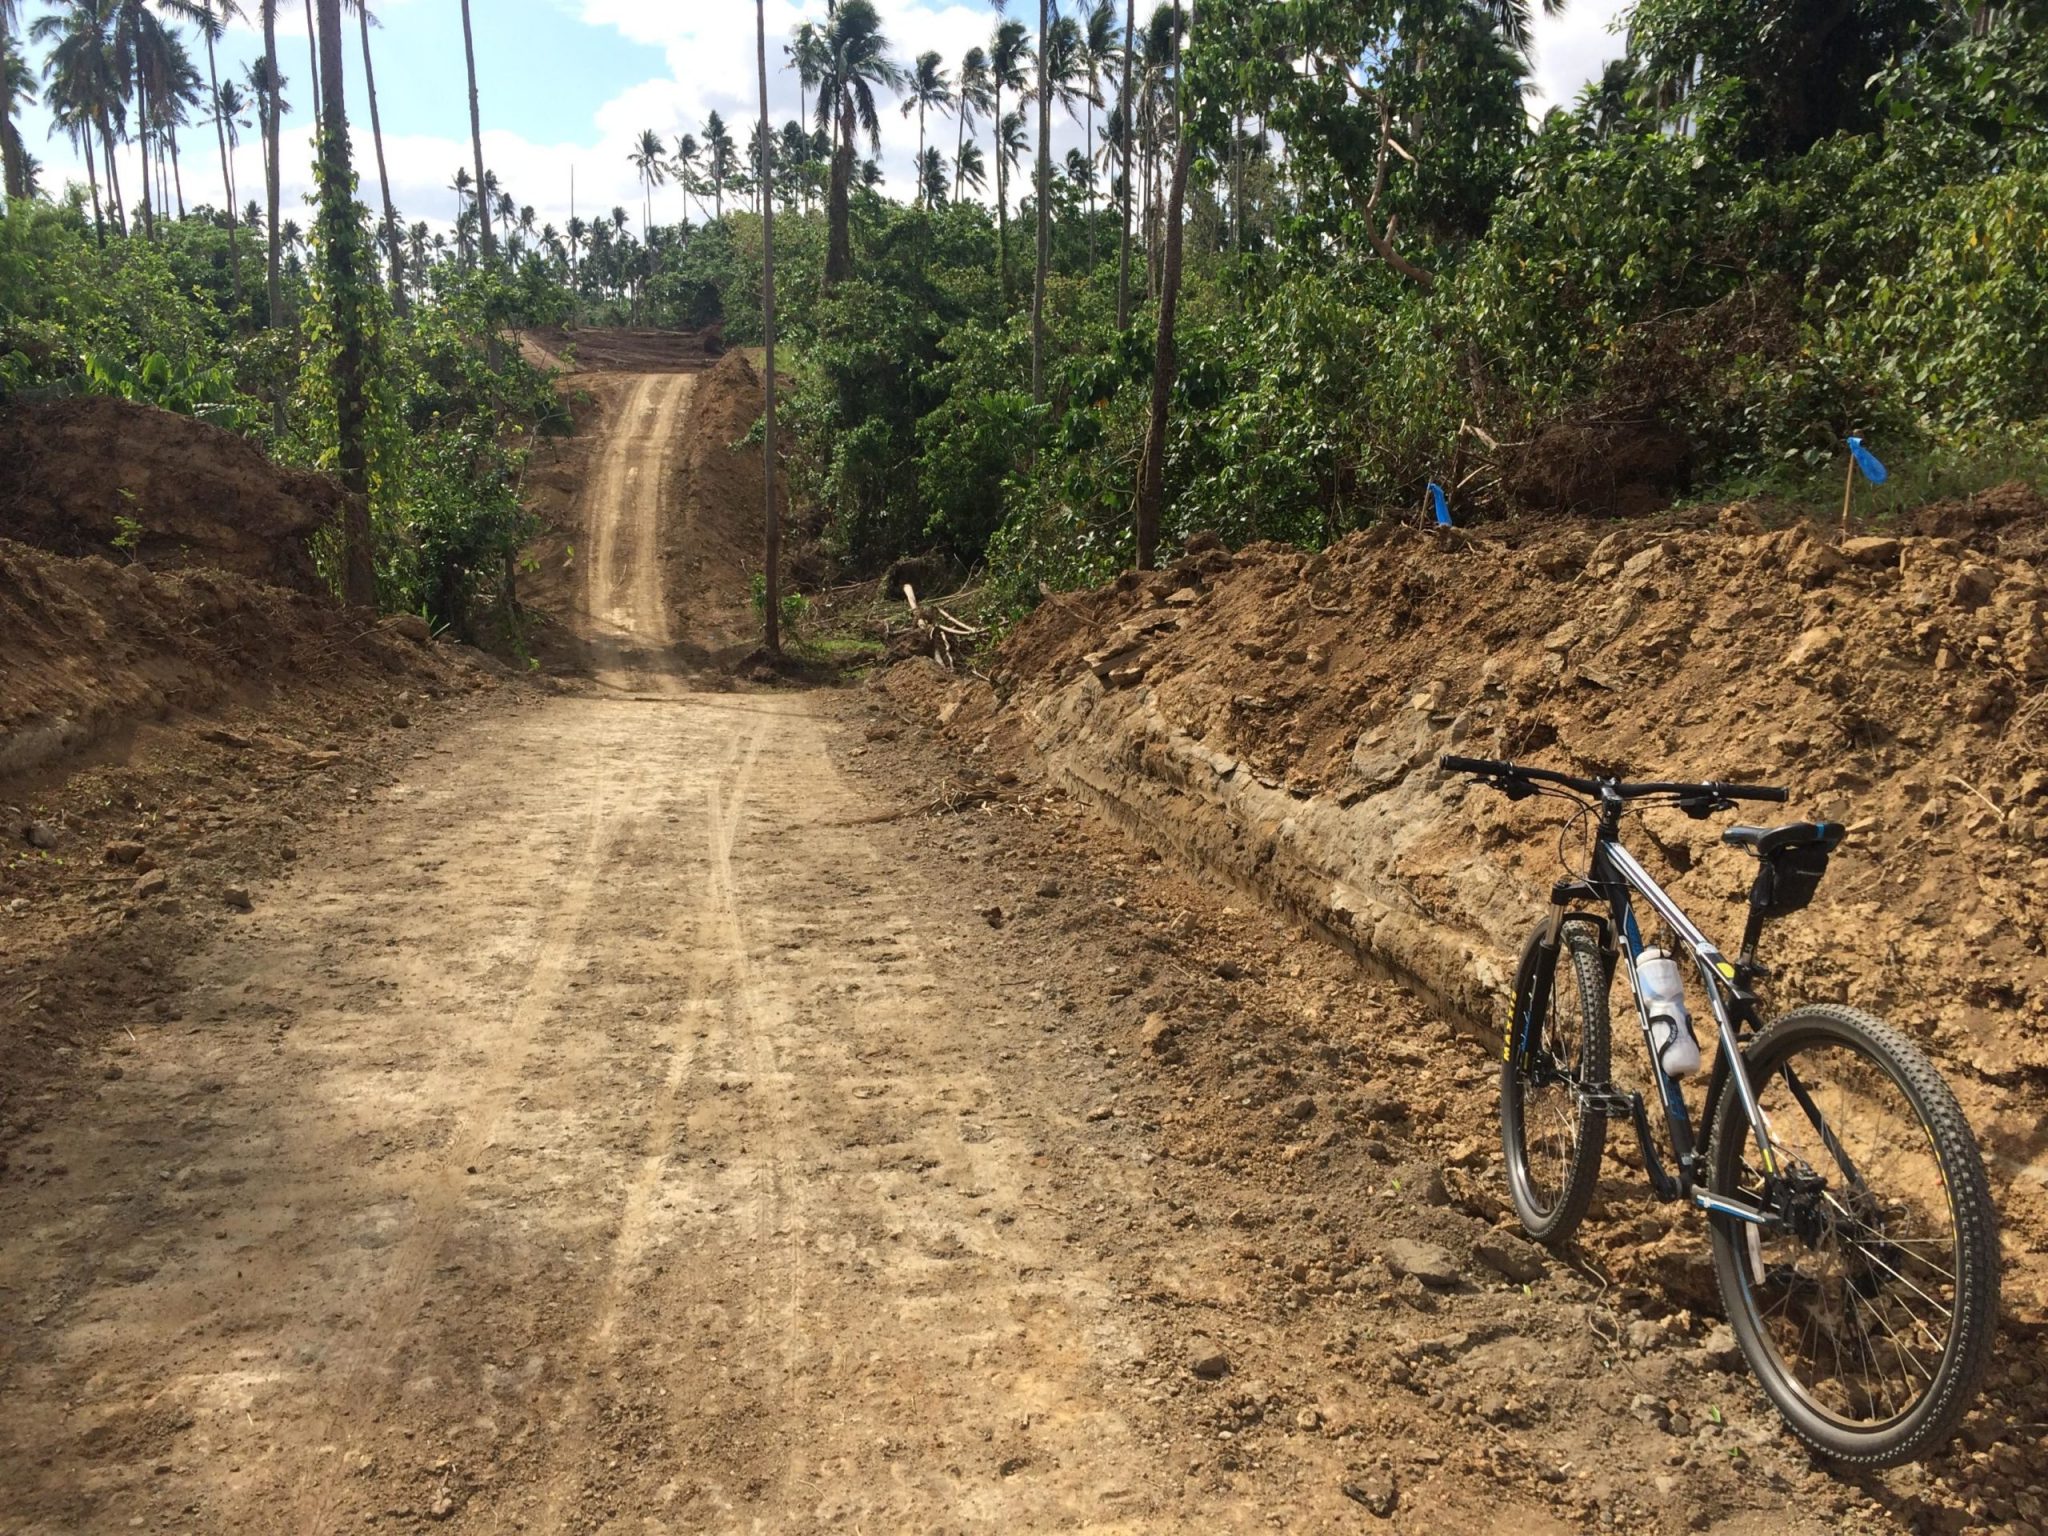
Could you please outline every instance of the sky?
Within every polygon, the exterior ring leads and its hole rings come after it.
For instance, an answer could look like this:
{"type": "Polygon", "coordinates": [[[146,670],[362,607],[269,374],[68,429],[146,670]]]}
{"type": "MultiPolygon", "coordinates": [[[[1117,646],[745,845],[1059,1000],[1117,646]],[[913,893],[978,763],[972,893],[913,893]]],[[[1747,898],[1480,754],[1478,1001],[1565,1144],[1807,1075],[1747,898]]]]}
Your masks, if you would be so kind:
{"type": "MultiPolygon", "coordinates": [[[[565,224],[573,207],[586,218],[622,205],[639,224],[642,190],[626,154],[643,129],[653,128],[671,143],[718,111],[743,147],[757,109],[754,6],[744,0],[471,0],[486,163],[518,202],[534,206],[539,223],[565,224]]],[[[455,213],[454,171],[471,163],[458,0],[370,0],[372,60],[393,199],[403,218],[446,225],[455,213]]],[[[1569,0],[1562,15],[1537,17],[1533,113],[1570,99],[1621,47],[1610,26],[1627,0],[1569,0]]],[[[311,190],[312,120],[306,0],[281,0],[278,31],[285,100],[284,215],[311,224],[303,200],[311,190]]],[[[952,64],[974,43],[986,43],[995,16],[988,0],[876,0],[887,36],[899,60],[933,48],[952,64]]],[[[777,126],[800,111],[798,84],[779,51],[798,21],[824,15],[824,0],[767,0],[771,112],[777,126]]],[[[217,142],[209,124],[194,124],[179,135],[186,203],[222,201],[217,142]]],[[[377,201],[359,32],[346,20],[349,111],[367,203],[377,201]]],[[[918,142],[917,119],[885,104],[881,161],[891,193],[906,196],[918,142]]],[[[48,116],[31,108],[22,121],[24,140],[45,165],[45,188],[84,178],[84,167],[63,138],[47,138],[48,116]]],[[[237,78],[262,49],[255,26],[238,22],[218,49],[221,79],[237,78]]],[[[233,160],[240,201],[262,196],[261,154],[253,127],[233,160]]],[[[654,192],[656,221],[672,222],[685,213],[682,193],[671,184],[654,192]]],[[[1085,142],[1086,129],[1055,113],[1054,149],[1058,157],[1085,142]]],[[[950,157],[956,128],[951,119],[926,126],[950,157]]],[[[136,184],[132,151],[121,167],[124,192],[136,184]]],[[[26,0],[24,23],[48,8],[48,0],[26,0]]],[[[1011,9],[1035,18],[1036,6],[1022,0],[1011,9]]]]}

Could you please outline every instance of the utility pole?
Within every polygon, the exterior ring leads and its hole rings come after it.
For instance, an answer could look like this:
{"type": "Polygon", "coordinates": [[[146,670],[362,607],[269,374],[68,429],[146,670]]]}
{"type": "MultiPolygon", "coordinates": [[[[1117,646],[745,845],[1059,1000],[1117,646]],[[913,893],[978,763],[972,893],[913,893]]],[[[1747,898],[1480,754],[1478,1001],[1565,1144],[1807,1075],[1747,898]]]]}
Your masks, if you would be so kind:
{"type": "Polygon", "coordinates": [[[765,574],[765,647],[771,655],[780,655],[780,529],[776,494],[777,445],[776,441],[775,300],[772,183],[772,161],[769,134],[769,104],[765,33],[765,0],[757,0],[757,62],[760,102],[760,167],[764,275],[762,300],[765,404],[764,430],[765,574]]]}

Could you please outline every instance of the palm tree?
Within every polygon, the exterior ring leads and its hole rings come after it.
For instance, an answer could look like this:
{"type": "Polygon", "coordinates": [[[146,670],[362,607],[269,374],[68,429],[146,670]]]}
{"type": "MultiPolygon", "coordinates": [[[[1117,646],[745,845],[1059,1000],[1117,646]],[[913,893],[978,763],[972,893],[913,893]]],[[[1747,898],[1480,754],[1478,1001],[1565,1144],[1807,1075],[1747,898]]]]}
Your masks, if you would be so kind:
{"type": "Polygon", "coordinates": [[[762,300],[765,400],[764,429],[764,643],[771,655],[780,652],[780,526],[776,495],[777,445],[776,316],[772,190],[773,137],[770,130],[765,17],[765,0],[756,0],[758,89],[760,110],[758,126],[760,201],[763,223],[763,275],[762,300]]]}
{"type": "Polygon", "coordinates": [[[986,189],[987,180],[985,160],[980,146],[976,141],[968,140],[961,147],[955,166],[955,187],[965,185],[980,193],[986,189]]]}
{"type": "MultiPolygon", "coordinates": [[[[279,0],[259,0],[259,11],[264,39],[264,53],[259,97],[263,115],[262,129],[266,158],[267,229],[267,324],[272,327],[279,326],[282,314],[280,220],[280,127],[284,79],[279,68],[276,41],[276,23],[279,0]]],[[[282,394],[274,396],[273,419],[280,430],[284,424],[282,394]]]]}
{"type": "Polygon", "coordinates": [[[651,195],[653,188],[664,183],[666,169],[665,164],[666,148],[662,137],[652,128],[643,131],[635,147],[629,154],[629,161],[635,166],[643,185],[643,232],[651,226],[651,195]]]}
{"type": "Polygon", "coordinates": [[[1089,217],[1089,266],[1092,273],[1096,263],[1096,178],[1093,173],[1093,162],[1097,152],[1095,110],[1105,105],[1102,90],[1102,74],[1116,54],[1114,0],[1095,0],[1086,12],[1079,29],[1081,59],[1088,82],[1086,135],[1091,171],[1088,181],[1089,217]]]}
{"type": "Polygon", "coordinates": [[[175,33],[164,32],[160,46],[154,50],[149,64],[151,121],[158,143],[159,202],[167,207],[170,192],[174,192],[180,220],[186,216],[177,128],[189,122],[191,110],[199,105],[204,87],[184,43],[175,33]],[[169,149],[170,190],[161,186],[165,170],[162,150],[169,149]]]}
{"type": "Polygon", "coordinates": [[[1052,195],[1051,108],[1056,97],[1076,121],[1075,103],[1083,94],[1080,87],[1086,73],[1080,30],[1070,17],[1053,17],[1049,0],[1040,0],[1040,62],[1037,95],[1038,114],[1036,239],[1036,265],[1032,309],[1032,382],[1034,402],[1043,400],[1043,358],[1045,342],[1045,305],[1049,275],[1052,195]]]}
{"type": "Polygon", "coordinates": [[[1135,119],[1132,109],[1132,72],[1135,48],[1135,0],[1126,0],[1125,29],[1121,61],[1122,68],[1117,110],[1121,123],[1121,158],[1122,162],[1117,320],[1119,333],[1129,327],[1129,278],[1133,198],[1132,151],[1135,134],[1135,119]]]}
{"type": "Polygon", "coordinates": [[[467,166],[458,166],[447,189],[455,193],[457,200],[457,215],[458,221],[474,200],[475,182],[467,166]]]}
{"type": "Polygon", "coordinates": [[[319,245],[334,344],[331,367],[334,398],[338,472],[344,496],[342,514],[344,597],[352,605],[373,607],[376,600],[376,575],[369,496],[365,283],[358,271],[363,256],[349,141],[343,71],[342,0],[318,0],[318,56],[323,82],[319,140],[319,245]]]}
{"type": "Polygon", "coordinates": [[[958,89],[958,137],[956,142],[954,198],[957,202],[961,194],[960,168],[964,163],[968,132],[975,114],[992,112],[995,105],[991,89],[988,55],[979,45],[968,48],[961,62],[958,89]]]}
{"type": "Polygon", "coordinates": [[[582,218],[572,216],[565,226],[565,233],[570,265],[571,283],[575,284],[577,276],[579,251],[586,241],[589,233],[588,225],[582,218]]]}
{"type": "Polygon", "coordinates": [[[989,49],[989,69],[993,117],[996,127],[996,167],[999,238],[1000,291],[1006,306],[1011,292],[1007,239],[1007,171],[1021,152],[1022,121],[1019,115],[1016,123],[1017,149],[1005,152],[1012,124],[1001,112],[1001,94],[1006,87],[1021,96],[1029,89],[1027,72],[1036,60],[1022,23],[1006,19],[998,25],[989,49]]]}
{"type": "Polygon", "coordinates": [[[734,169],[736,146],[726,125],[718,112],[714,111],[707,117],[703,147],[707,160],[707,168],[714,195],[715,217],[722,220],[722,192],[734,169]]]}
{"type": "MultiPolygon", "coordinates": [[[[241,0],[205,0],[199,25],[207,48],[208,73],[227,209],[232,216],[236,200],[230,156],[231,144],[240,137],[231,130],[241,125],[246,113],[246,105],[230,79],[227,89],[235,93],[231,102],[225,95],[218,75],[216,46],[229,21],[245,17],[241,0]]],[[[236,222],[230,217],[229,243],[234,302],[239,310],[242,295],[236,222]]]]}
{"type": "MultiPolygon", "coordinates": [[[[461,0],[461,6],[469,98],[469,110],[476,183],[481,190],[487,183],[481,141],[479,104],[469,0],[461,0]]],[[[494,250],[487,201],[482,196],[478,199],[482,252],[486,264],[493,258],[494,250]]]]}
{"type": "MultiPolygon", "coordinates": [[[[136,140],[141,159],[143,220],[146,232],[154,239],[156,201],[152,194],[151,146],[165,138],[162,97],[178,83],[181,48],[176,38],[149,7],[149,0],[116,0],[113,39],[119,61],[125,66],[133,91],[137,125],[136,140]]],[[[154,0],[159,7],[179,19],[200,20],[206,15],[198,0],[154,0]]]]}
{"type": "MultiPolygon", "coordinates": [[[[902,107],[903,116],[916,110],[919,127],[919,149],[916,163],[919,169],[919,197],[924,199],[926,160],[926,113],[928,108],[944,112],[953,104],[953,94],[943,66],[942,56],[937,51],[927,51],[918,57],[905,82],[906,94],[902,107]]],[[[943,163],[935,159],[932,164],[943,163]]]]}
{"type": "Polygon", "coordinates": [[[407,310],[400,228],[393,205],[382,137],[378,95],[373,70],[370,27],[379,24],[371,12],[368,0],[345,0],[355,13],[359,24],[361,49],[375,156],[377,162],[384,213],[383,227],[394,311],[402,317],[407,310]]]}
{"type": "MultiPolygon", "coordinates": [[[[1178,132],[1165,213],[1164,243],[1150,409],[1137,482],[1134,515],[1137,568],[1148,569],[1153,566],[1164,503],[1165,449],[1169,406],[1178,371],[1176,323],[1182,261],[1182,213],[1194,139],[1177,108],[1175,116],[1178,132]]],[[[1174,0],[1173,38],[1177,45],[1185,39],[1179,0],[1174,0]]],[[[1176,70],[1176,97],[1183,89],[1176,70]]]]}
{"type": "Polygon", "coordinates": [[[96,164],[97,154],[94,139],[97,123],[89,107],[64,96],[53,82],[45,99],[52,117],[51,136],[62,132],[81,155],[87,168],[93,206],[96,241],[103,246],[105,235],[96,164]]]}
{"type": "Polygon", "coordinates": [[[797,75],[800,94],[799,120],[809,120],[808,91],[820,84],[824,63],[823,40],[816,26],[806,19],[794,29],[790,42],[783,47],[785,60],[797,75]]]}
{"type": "MultiPolygon", "coordinates": [[[[0,27],[0,171],[4,171],[4,191],[9,202],[30,197],[29,174],[30,158],[21,137],[16,118],[22,107],[36,105],[37,90],[26,59],[10,34],[0,27]]],[[[4,19],[8,7],[14,0],[0,0],[0,19],[4,19]]]]}
{"type": "Polygon", "coordinates": [[[919,195],[927,208],[942,206],[948,201],[947,188],[946,160],[938,146],[931,146],[923,152],[919,162],[919,195]]]}
{"type": "Polygon", "coordinates": [[[91,160],[90,130],[97,130],[116,231],[126,235],[127,226],[115,155],[116,127],[126,123],[126,76],[114,40],[120,0],[71,0],[63,9],[42,14],[29,27],[32,41],[50,46],[43,65],[47,102],[59,125],[77,142],[85,141],[91,160]]]}
{"type": "Polygon", "coordinates": [[[701,197],[702,179],[697,167],[702,148],[694,135],[686,133],[678,137],[670,170],[685,196],[684,218],[687,222],[691,200],[696,200],[701,215],[701,197]]]}
{"type": "Polygon", "coordinates": [[[889,46],[872,0],[842,0],[822,35],[824,54],[818,101],[819,126],[834,126],[836,137],[828,194],[828,249],[824,277],[828,286],[851,275],[850,198],[854,167],[853,142],[856,132],[864,129],[879,154],[880,126],[875,100],[875,87],[895,88],[901,73],[889,57],[889,46]]]}

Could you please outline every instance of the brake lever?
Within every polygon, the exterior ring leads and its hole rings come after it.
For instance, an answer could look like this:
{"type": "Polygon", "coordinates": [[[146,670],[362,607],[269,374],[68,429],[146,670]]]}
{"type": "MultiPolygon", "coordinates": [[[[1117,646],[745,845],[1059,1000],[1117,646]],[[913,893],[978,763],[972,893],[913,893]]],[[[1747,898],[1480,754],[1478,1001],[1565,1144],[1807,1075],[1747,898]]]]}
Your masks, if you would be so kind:
{"type": "Polygon", "coordinates": [[[1525,780],[1515,779],[1495,779],[1481,781],[1489,783],[1512,801],[1517,801],[1534,796],[1537,792],[1536,787],[1525,780]]]}
{"type": "Polygon", "coordinates": [[[1735,802],[1721,797],[1701,797],[1674,801],[1675,808],[1694,820],[1703,820],[1713,815],[1735,809],[1735,802]]]}

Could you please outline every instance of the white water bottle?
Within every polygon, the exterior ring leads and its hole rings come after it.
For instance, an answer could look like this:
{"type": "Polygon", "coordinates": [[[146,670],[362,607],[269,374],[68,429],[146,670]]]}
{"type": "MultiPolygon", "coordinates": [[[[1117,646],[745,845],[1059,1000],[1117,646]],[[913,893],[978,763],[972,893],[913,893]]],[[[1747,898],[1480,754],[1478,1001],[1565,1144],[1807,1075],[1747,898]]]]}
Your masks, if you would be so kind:
{"type": "Polygon", "coordinates": [[[1636,972],[1650,1026],[1652,1044],[1664,1073],[1673,1078],[1681,1078],[1698,1071],[1702,1057],[1688,1019],[1682,976],[1676,957],[1664,949],[1655,947],[1643,950],[1637,962],[1636,972]]]}

